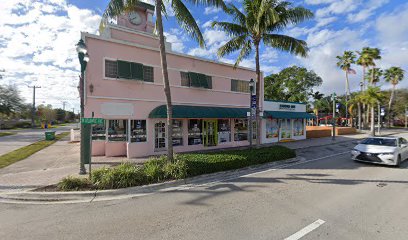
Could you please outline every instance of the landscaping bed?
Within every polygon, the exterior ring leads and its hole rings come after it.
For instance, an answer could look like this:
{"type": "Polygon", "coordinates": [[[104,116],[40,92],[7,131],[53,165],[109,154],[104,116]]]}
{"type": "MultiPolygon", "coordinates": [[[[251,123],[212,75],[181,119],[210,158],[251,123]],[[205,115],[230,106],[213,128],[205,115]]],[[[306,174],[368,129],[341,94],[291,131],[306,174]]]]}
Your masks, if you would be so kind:
{"type": "Polygon", "coordinates": [[[105,167],[92,171],[91,179],[74,177],[67,177],[63,179],[55,187],[44,188],[44,192],[55,188],[60,191],[72,191],[102,189],[114,189],[130,187],[156,183],[172,180],[182,179],[199,175],[242,168],[249,166],[254,165],[283,160],[296,157],[295,151],[291,149],[281,146],[274,146],[257,149],[229,150],[220,152],[176,154],[172,163],[167,162],[165,156],[151,158],[141,166],[135,165],[131,163],[123,163],[118,166],[110,168],[105,167]]]}

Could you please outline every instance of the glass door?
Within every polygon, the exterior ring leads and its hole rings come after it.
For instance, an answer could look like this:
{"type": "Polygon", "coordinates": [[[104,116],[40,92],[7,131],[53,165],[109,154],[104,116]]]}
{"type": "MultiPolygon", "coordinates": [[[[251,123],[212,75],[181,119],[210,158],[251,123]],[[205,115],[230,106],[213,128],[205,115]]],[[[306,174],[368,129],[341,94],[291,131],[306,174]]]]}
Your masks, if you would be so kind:
{"type": "Polygon", "coordinates": [[[204,120],[203,123],[203,134],[204,146],[216,146],[218,141],[218,133],[217,128],[218,130],[217,121],[218,120],[204,120]]]}
{"type": "Polygon", "coordinates": [[[291,120],[289,119],[281,119],[280,122],[281,120],[280,131],[280,135],[281,133],[280,139],[284,140],[285,139],[290,139],[292,137],[292,133],[291,120]]]}
{"type": "Polygon", "coordinates": [[[166,125],[164,121],[159,121],[161,122],[156,122],[154,126],[155,135],[155,150],[161,150],[166,148],[166,125]]]}

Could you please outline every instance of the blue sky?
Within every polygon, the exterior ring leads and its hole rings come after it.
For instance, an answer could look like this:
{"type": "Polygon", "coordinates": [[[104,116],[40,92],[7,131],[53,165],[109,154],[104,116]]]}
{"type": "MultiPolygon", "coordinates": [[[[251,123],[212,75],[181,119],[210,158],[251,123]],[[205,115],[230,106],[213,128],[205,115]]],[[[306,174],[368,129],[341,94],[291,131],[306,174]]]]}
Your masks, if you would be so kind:
{"type": "MultiPolygon", "coordinates": [[[[96,34],[101,15],[109,0],[2,0],[0,4],[0,69],[7,70],[0,84],[16,84],[27,101],[31,102],[31,90],[26,86],[37,85],[43,86],[38,92],[38,103],[50,103],[55,107],[61,107],[64,101],[68,102],[67,108],[79,110],[78,92],[76,88],[79,71],[79,66],[74,47],[80,36],[80,30],[96,34]]],[[[313,70],[323,78],[324,84],[318,90],[328,93],[335,91],[339,94],[344,92],[344,73],[337,69],[335,57],[345,50],[358,50],[365,46],[377,47],[381,49],[383,59],[376,64],[380,67],[400,66],[408,71],[408,25],[404,24],[408,16],[408,2],[400,0],[304,0],[292,2],[310,9],[315,13],[314,19],[296,26],[290,26],[284,33],[307,41],[310,48],[309,58],[300,58],[263,46],[261,50],[261,69],[266,75],[277,72],[283,68],[293,65],[299,65],[313,70]]],[[[164,23],[167,41],[171,42],[175,51],[230,63],[234,62],[236,53],[218,60],[216,50],[230,38],[218,29],[212,29],[209,24],[212,20],[229,20],[219,8],[188,6],[197,20],[206,41],[206,48],[202,49],[182,32],[171,14],[164,23]]],[[[361,67],[353,66],[358,74],[351,76],[352,89],[357,90],[361,75],[361,67]]],[[[242,61],[243,66],[254,68],[254,56],[242,61]]],[[[228,0],[240,7],[240,0],[228,0]]],[[[404,80],[400,87],[408,87],[408,81],[404,80]]],[[[382,88],[390,88],[384,82],[382,88]]]]}

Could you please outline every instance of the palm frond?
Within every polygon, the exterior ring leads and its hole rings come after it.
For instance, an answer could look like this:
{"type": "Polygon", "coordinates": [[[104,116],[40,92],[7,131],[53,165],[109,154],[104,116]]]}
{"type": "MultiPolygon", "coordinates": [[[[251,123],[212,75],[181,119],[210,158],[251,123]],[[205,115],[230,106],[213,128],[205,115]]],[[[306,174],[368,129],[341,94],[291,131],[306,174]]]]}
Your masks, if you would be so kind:
{"type": "Polygon", "coordinates": [[[205,42],[200,29],[191,13],[190,12],[181,0],[172,0],[172,7],[174,11],[175,17],[180,26],[187,32],[187,34],[199,43],[200,47],[204,47],[205,46],[205,42]]]}
{"type": "Polygon", "coordinates": [[[230,54],[244,47],[245,45],[246,37],[245,35],[241,35],[234,38],[233,38],[221,47],[218,49],[217,53],[218,57],[222,57],[226,55],[230,54]]]}
{"type": "Polygon", "coordinates": [[[305,41],[294,38],[289,36],[278,34],[264,34],[263,39],[264,43],[267,45],[280,50],[289,52],[292,54],[299,55],[303,57],[307,57],[307,54],[309,50],[305,41]]]}
{"type": "Polygon", "coordinates": [[[245,27],[238,24],[226,22],[223,22],[213,21],[211,25],[214,29],[214,27],[219,28],[227,33],[231,36],[237,36],[245,34],[248,34],[248,30],[245,27]]]}
{"type": "Polygon", "coordinates": [[[251,54],[252,50],[252,45],[251,41],[247,40],[244,44],[244,45],[241,50],[239,55],[235,62],[234,67],[235,69],[239,64],[240,62],[251,54]]]}

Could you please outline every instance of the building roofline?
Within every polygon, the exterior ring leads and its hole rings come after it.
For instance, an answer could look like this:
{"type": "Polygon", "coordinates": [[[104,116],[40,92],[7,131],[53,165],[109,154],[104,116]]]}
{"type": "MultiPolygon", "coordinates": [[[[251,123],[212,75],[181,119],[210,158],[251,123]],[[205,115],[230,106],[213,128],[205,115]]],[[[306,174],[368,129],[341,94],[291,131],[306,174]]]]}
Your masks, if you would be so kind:
{"type": "Polygon", "coordinates": [[[263,101],[268,102],[272,102],[285,103],[300,104],[307,105],[307,103],[297,102],[285,101],[271,100],[266,99],[263,101]]]}
{"type": "MultiPolygon", "coordinates": [[[[81,36],[84,41],[85,41],[85,37],[93,38],[95,39],[112,42],[129,46],[131,46],[145,49],[152,50],[159,52],[159,48],[152,47],[146,46],[140,44],[129,42],[122,40],[111,38],[106,38],[102,36],[85,32],[81,32],[81,36]]],[[[223,65],[229,67],[234,67],[234,65],[232,64],[227,63],[218,61],[211,60],[182,53],[180,53],[172,51],[168,51],[165,53],[172,55],[189,58],[192,59],[211,63],[216,64],[223,65]]],[[[147,35],[149,34],[133,31],[132,31],[115,26],[116,29],[128,32],[145,36],[152,37],[154,38],[154,35],[147,35]]],[[[250,68],[246,67],[238,66],[235,68],[239,69],[255,72],[255,69],[250,68]]],[[[264,74],[263,70],[261,71],[262,77],[264,74]]]]}

